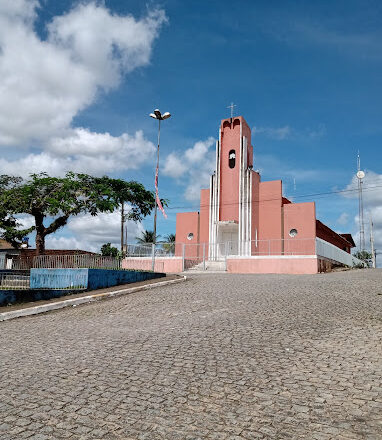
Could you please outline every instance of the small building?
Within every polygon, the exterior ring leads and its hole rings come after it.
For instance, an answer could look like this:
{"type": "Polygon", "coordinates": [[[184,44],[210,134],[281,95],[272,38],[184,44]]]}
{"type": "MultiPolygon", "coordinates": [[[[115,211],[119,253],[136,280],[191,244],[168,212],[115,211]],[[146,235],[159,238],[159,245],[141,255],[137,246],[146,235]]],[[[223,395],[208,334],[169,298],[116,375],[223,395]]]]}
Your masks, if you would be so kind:
{"type": "Polygon", "coordinates": [[[176,255],[191,260],[200,261],[203,254],[203,262],[224,261],[228,272],[251,273],[315,273],[319,271],[326,270],[334,264],[343,264],[352,265],[351,249],[355,246],[351,234],[338,234],[316,218],[315,202],[293,203],[283,196],[282,180],[262,181],[259,173],[253,169],[253,147],[251,141],[251,130],[243,116],[221,120],[216,148],[216,169],[210,180],[210,188],[201,190],[200,211],[178,213],[176,220],[176,255]]]}
{"type": "MultiPolygon", "coordinates": [[[[36,248],[17,248],[13,246],[4,239],[0,239],[0,269],[28,269],[33,266],[33,260],[36,256],[36,248]]],[[[79,250],[78,249],[74,250],[46,249],[44,255],[45,256],[60,256],[83,255],[97,255],[94,253],[89,251],[79,250]]]]}

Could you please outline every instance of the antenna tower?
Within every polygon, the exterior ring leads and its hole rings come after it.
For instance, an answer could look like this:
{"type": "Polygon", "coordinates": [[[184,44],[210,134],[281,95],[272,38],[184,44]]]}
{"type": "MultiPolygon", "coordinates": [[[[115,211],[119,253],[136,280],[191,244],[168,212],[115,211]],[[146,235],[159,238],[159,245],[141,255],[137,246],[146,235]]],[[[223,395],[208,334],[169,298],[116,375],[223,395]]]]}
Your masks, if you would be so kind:
{"type": "Polygon", "coordinates": [[[362,188],[363,184],[363,178],[365,177],[365,173],[360,168],[360,156],[358,151],[357,160],[357,174],[356,174],[358,181],[359,208],[359,215],[360,241],[359,245],[360,247],[360,251],[364,251],[365,249],[365,242],[364,223],[363,200],[362,188]]]}

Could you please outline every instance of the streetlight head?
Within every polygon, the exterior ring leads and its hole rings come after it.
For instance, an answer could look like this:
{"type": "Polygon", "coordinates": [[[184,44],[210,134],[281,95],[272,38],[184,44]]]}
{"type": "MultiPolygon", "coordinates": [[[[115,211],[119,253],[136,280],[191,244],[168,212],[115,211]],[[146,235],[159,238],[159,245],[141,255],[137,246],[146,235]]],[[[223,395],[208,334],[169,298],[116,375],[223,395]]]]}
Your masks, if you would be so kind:
{"type": "Polygon", "coordinates": [[[150,117],[155,118],[153,119],[157,119],[157,117],[154,113],[150,113],[150,117]]]}
{"type": "Polygon", "coordinates": [[[155,109],[154,111],[154,115],[155,114],[157,119],[162,119],[162,116],[160,111],[158,110],[160,109],[155,109]]]}
{"type": "Polygon", "coordinates": [[[169,112],[165,112],[162,116],[163,121],[164,120],[167,119],[171,117],[171,114],[169,112]]]}

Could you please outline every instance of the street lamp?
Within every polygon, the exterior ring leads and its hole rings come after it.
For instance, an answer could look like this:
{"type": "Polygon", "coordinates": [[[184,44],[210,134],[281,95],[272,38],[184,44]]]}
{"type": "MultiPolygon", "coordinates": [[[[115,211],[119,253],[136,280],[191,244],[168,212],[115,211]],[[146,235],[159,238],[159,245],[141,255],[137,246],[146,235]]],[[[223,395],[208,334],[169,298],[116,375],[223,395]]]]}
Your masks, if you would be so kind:
{"type": "Polygon", "coordinates": [[[170,118],[171,114],[169,112],[161,113],[159,109],[155,109],[153,113],[150,113],[150,117],[158,120],[158,133],[157,156],[157,160],[155,178],[156,193],[155,198],[154,222],[153,240],[152,263],[152,269],[154,272],[155,260],[155,254],[156,234],[157,212],[157,200],[158,188],[159,166],[159,158],[160,136],[160,127],[161,121],[170,118]]]}

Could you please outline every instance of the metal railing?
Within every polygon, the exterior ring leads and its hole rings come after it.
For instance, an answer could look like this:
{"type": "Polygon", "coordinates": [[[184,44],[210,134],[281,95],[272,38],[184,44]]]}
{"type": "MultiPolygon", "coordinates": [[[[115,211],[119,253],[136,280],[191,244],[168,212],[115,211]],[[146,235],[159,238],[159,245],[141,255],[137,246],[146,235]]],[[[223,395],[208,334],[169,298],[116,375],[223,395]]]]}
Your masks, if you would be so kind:
{"type": "Polygon", "coordinates": [[[32,267],[33,263],[33,258],[29,257],[19,258],[20,257],[16,257],[12,258],[9,258],[5,259],[5,268],[11,270],[28,270],[32,267]]]}
{"type": "MultiPolygon", "coordinates": [[[[185,243],[171,243],[171,248],[166,248],[164,243],[154,245],[152,244],[131,244],[127,245],[127,258],[135,257],[149,259],[155,251],[155,257],[181,257],[183,261],[183,266],[185,270],[197,266],[204,271],[210,262],[225,262],[228,256],[249,257],[265,257],[280,256],[284,257],[303,256],[309,256],[316,255],[351,267],[355,265],[364,265],[364,263],[350,254],[331,244],[319,238],[288,238],[286,239],[252,240],[243,242],[229,241],[214,243],[203,243],[199,244],[185,243]]],[[[149,270],[149,264],[147,261],[147,269],[149,270]]]]}
{"type": "Polygon", "coordinates": [[[19,289],[25,290],[30,288],[30,276],[27,275],[17,274],[10,272],[0,272],[0,290],[21,290],[19,289]]]}
{"type": "Polygon", "coordinates": [[[96,255],[80,254],[81,255],[49,255],[37,256],[33,258],[32,268],[88,268],[121,269],[121,259],[96,255]]]}
{"type": "Polygon", "coordinates": [[[365,262],[346,252],[342,250],[336,246],[317,237],[316,242],[316,255],[338,263],[351,267],[359,265],[360,266],[366,266],[365,262]]]}
{"type": "Polygon", "coordinates": [[[154,245],[153,243],[143,244],[126,244],[126,257],[151,257],[155,251],[155,257],[171,257],[175,256],[175,243],[163,243],[159,242],[154,245]]]}

